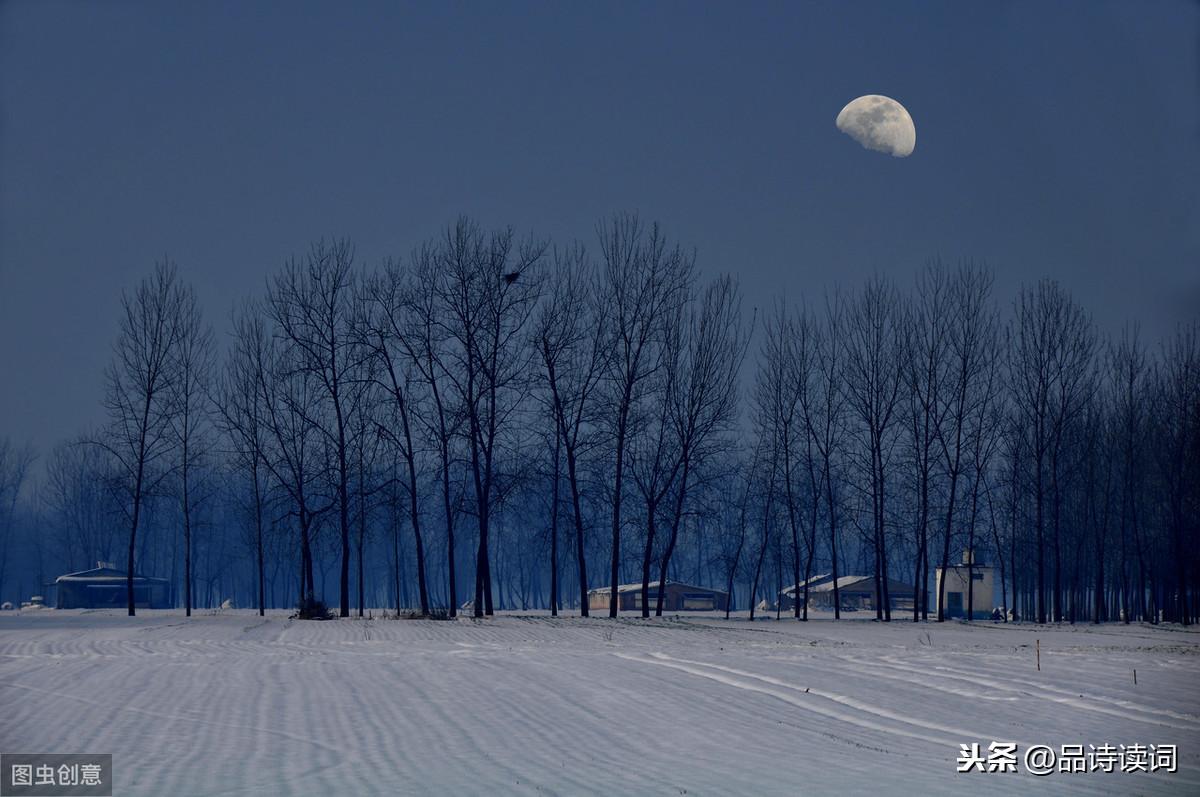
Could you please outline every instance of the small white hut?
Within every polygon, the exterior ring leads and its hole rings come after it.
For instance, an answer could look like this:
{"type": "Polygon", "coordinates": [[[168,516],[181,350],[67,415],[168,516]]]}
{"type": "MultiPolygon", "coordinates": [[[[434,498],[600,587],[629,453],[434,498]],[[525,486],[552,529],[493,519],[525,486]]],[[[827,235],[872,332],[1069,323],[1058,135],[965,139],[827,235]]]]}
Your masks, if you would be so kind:
{"type": "Polygon", "coordinates": [[[962,562],[950,565],[945,572],[939,567],[935,569],[936,577],[935,593],[938,603],[945,601],[944,617],[966,617],[969,609],[972,619],[989,619],[996,608],[995,595],[995,569],[983,562],[976,560],[973,551],[965,550],[962,557],[962,562]],[[942,583],[944,577],[945,581],[944,589],[942,583]]]}

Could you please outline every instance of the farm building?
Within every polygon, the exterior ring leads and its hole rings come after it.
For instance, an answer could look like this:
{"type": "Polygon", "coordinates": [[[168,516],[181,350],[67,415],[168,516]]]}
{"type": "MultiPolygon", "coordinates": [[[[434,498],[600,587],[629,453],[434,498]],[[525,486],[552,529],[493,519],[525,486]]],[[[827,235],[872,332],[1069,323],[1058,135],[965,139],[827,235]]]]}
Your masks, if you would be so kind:
{"type": "MultiPolygon", "coordinates": [[[[128,604],[127,572],[103,563],[96,568],[60,576],[55,580],[56,594],[56,607],[60,609],[123,607],[128,604]]],[[[170,582],[166,579],[135,575],[133,581],[135,604],[137,608],[170,608],[170,582]]]]}
{"type": "MultiPolygon", "coordinates": [[[[714,610],[725,611],[729,596],[725,592],[668,580],[665,585],[663,604],[664,611],[697,611],[714,610]]],[[[618,589],[619,611],[641,610],[641,583],[620,585],[618,589]]],[[[611,589],[607,587],[589,590],[589,610],[608,610],[610,602],[611,589]]],[[[659,581],[649,582],[648,600],[651,611],[656,608],[659,592],[659,581]]]]}
{"type": "Polygon", "coordinates": [[[812,592],[817,585],[830,583],[832,579],[831,574],[826,573],[814,576],[796,585],[790,586],[782,590],[779,595],[779,600],[782,609],[789,610],[794,608],[797,598],[798,593],[803,600],[804,585],[807,583],[810,593],[810,600],[812,597],[812,592]]]}
{"type": "Polygon", "coordinates": [[[995,588],[994,568],[974,559],[973,551],[964,551],[961,563],[953,564],[947,569],[944,591],[942,586],[943,570],[939,567],[935,569],[937,602],[945,600],[945,617],[966,617],[969,605],[972,611],[972,619],[989,619],[996,607],[994,596],[995,588]]]}
{"type": "MultiPolygon", "coordinates": [[[[874,609],[877,602],[875,594],[875,581],[873,576],[849,575],[837,578],[838,594],[843,609],[874,609]]],[[[822,574],[808,579],[808,594],[812,608],[832,608],[834,597],[833,579],[830,574],[822,574]]],[[[888,579],[889,600],[892,609],[909,609],[913,607],[915,594],[913,585],[888,579]]],[[[798,594],[803,601],[804,582],[781,591],[779,599],[783,609],[788,610],[794,607],[798,594]]]]}

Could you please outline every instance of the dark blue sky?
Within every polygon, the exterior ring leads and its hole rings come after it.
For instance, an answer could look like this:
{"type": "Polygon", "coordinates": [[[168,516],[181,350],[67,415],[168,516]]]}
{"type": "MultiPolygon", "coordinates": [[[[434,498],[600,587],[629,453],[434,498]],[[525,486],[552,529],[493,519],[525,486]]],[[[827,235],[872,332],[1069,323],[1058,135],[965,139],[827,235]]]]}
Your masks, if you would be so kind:
{"type": "Polygon", "coordinates": [[[1200,122],[1197,50],[1200,10],[1191,2],[683,3],[70,3],[49,1],[0,4],[0,432],[45,448],[99,420],[103,369],[115,334],[119,295],[168,253],[193,283],[221,332],[235,299],[261,292],[266,274],[321,235],[351,235],[367,264],[407,250],[461,213],[553,237],[591,240],[596,219],[626,208],[663,222],[671,235],[698,249],[701,269],[740,274],[749,305],[810,293],[883,269],[905,284],[928,256],[983,258],[996,268],[998,295],[1007,306],[1019,285],[1048,275],[1064,281],[1108,332],[1135,318],[1154,340],[1200,309],[1200,122]],[[917,125],[916,152],[904,160],[865,150],[835,129],[834,118],[846,102],[868,92],[889,95],[906,105],[917,125]]]}

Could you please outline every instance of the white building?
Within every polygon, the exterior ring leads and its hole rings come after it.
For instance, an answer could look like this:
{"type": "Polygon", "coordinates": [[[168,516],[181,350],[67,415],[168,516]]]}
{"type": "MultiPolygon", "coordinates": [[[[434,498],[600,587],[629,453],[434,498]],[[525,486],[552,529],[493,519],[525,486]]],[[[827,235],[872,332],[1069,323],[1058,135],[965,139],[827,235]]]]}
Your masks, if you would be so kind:
{"type": "Polygon", "coordinates": [[[935,596],[939,604],[944,598],[945,604],[944,617],[966,617],[969,606],[972,612],[972,619],[989,619],[996,608],[994,593],[995,589],[995,569],[974,559],[973,551],[963,551],[962,563],[950,565],[944,575],[941,567],[936,568],[935,596]],[[946,580],[944,590],[942,586],[943,576],[946,580]]]}

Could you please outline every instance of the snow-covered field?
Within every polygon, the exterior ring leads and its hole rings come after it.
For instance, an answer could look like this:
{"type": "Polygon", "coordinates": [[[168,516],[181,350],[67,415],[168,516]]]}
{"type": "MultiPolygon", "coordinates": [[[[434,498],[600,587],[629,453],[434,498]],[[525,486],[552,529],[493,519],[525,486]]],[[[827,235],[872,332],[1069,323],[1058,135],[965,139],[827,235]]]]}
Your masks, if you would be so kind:
{"type": "Polygon", "coordinates": [[[184,618],[180,612],[146,611],[131,619],[121,613],[42,610],[0,614],[0,752],[113,753],[117,795],[617,794],[1024,794],[1029,793],[1200,794],[1200,634],[1173,627],[1063,627],[811,621],[755,622],[700,615],[649,621],[506,615],[483,621],[350,620],[303,622],[239,611],[184,618]],[[1178,772],[1026,774],[955,773],[961,743],[1017,741],[1020,758],[1028,745],[1177,744],[1178,772]],[[1035,640],[1040,640],[1042,670],[1035,669],[1035,640]]]}

